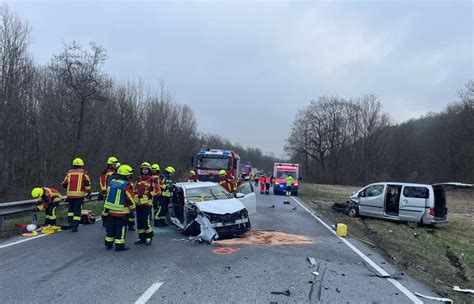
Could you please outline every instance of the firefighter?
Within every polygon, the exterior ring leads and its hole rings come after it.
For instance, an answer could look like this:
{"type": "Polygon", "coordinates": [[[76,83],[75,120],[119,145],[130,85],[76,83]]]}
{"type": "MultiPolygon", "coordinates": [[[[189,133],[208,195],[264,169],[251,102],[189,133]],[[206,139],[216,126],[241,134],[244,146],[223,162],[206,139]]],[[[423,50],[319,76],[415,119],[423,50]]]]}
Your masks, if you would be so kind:
{"type": "Polygon", "coordinates": [[[230,193],[233,193],[234,187],[231,181],[228,177],[225,170],[220,170],[219,172],[220,180],[219,185],[223,187],[225,189],[230,193]]]}
{"type": "Polygon", "coordinates": [[[267,176],[266,174],[265,181],[265,194],[269,195],[270,194],[271,178],[270,174],[268,174],[267,176]]]}
{"type": "Polygon", "coordinates": [[[38,199],[37,205],[35,206],[33,211],[35,212],[45,210],[45,225],[56,225],[56,209],[62,200],[62,196],[60,192],[54,188],[42,187],[37,187],[32,190],[31,195],[33,199],[38,199]]]}
{"type": "Polygon", "coordinates": [[[190,170],[192,171],[189,171],[188,182],[196,182],[198,181],[196,175],[195,171],[194,170],[190,170]]]}
{"type": "Polygon", "coordinates": [[[158,220],[157,218],[159,210],[159,198],[161,195],[161,188],[163,181],[163,177],[160,173],[160,167],[158,164],[154,163],[151,167],[151,171],[152,193],[153,214],[154,222],[154,226],[158,226],[158,220]]]}
{"type": "Polygon", "coordinates": [[[293,178],[291,175],[288,175],[286,178],[286,196],[291,196],[291,191],[294,179],[293,178]]]}
{"type": "MultiPolygon", "coordinates": [[[[102,172],[99,179],[100,179],[100,186],[101,190],[99,194],[98,199],[100,201],[104,200],[107,195],[107,187],[108,183],[111,179],[111,177],[117,170],[119,164],[119,160],[116,157],[112,156],[107,159],[107,166],[102,172]]],[[[108,211],[104,208],[102,212],[102,224],[105,228],[107,213],[108,215],[108,211]]]]}
{"type": "Polygon", "coordinates": [[[114,243],[115,245],[115,251],[125,251],[131,249],[125,245],[125,239],[128,222],[127,218],[130,213],[135,211],[135,195],[130,179],[133,173],[133,169],[128,165],[122,165],[118,168],[117,172],[110,181],[108,185],[108,193],[105,202],[104,207],[108,209],[109,213],[107,217],[106,229],[105,246],[107,250],[112,249],[114,243]]]}
{"type": "Polygon", "coordinates": [[[260,174],[259,180],[260,190],[260,194],[264,194],[265,188],[265,184],[266,178],[264,174],[260,174]]]}
{"type": "Polygon", "coordinates": [[[155,222],[157,227],[162,227],[168,225],[166,221],[167,216],[169,209],[169,205],[171,201],[173,194],[175,186],[172,181],[171,178],[175,172],[174,168],[170,166],[165,168],[165,175],[163,176],[163,180],[161,186],[161,194],[158,198],[159,205],[157,214],[155,218],[155,222]]]}
{"type": "Polygon", "coordinates": [[[151,220],[153,196],[153,187],[152,180],[151,165],[147,162],[145,162],[140,165],[141,174],[135,182],[134,184],[134,188],[136,195],[135,199],[136,205],[136,212],[138,235],[139,240],[134,244],[143,244],[150,245],[152,241],[153,233],[153,229],[151,225],[151,220]]]}
{"type": "Polygon", "coordinates": [[[72,227],[72,232],[77,232],[81,217],[82,207],[85,197],[91,199],[91,183],[89,175],[86,169],[84,169],[84,164],[83,160],[79,158],[75,158],[72,163],[72,168],[67,173],[62,183],[63,187],[67,189],[66,200],[69,204],[68,213],[68,218],[69,222],[72,227]]]}

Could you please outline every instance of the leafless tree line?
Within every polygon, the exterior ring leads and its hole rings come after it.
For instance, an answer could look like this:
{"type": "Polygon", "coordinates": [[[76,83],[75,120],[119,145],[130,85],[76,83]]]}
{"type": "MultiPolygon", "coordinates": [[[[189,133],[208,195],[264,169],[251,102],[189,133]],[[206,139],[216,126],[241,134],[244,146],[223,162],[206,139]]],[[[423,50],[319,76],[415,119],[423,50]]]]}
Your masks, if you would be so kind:
{"type": "Polygon", "coordinates": [[[474,181],[474,82],[470,81],[459,93],[459,101],[453,103],[440,113],[431,113],[419,119],[414,119],[401,124],[392,124],[389,115],[383,112],[381,104],[377,96],[367,95],[352,99],[345,99],[337,97],[321,97],[299,111],[294,122],[285,148],[294,160],[303,164],[303,176],[307,179],[323,183],[348,184],[363,184],[383,180],[391,180],[421,182],[435,182],[452,180],[470,182],[474,181]]]}
{"type": "Polygon", "coordinates": [[[117,156],[120,160],[136,167],[143,161],[157,162],[163,167],[171,165],[183,175],[189,170],[191,157],[203,143],[228,144],[227,140],[211,141],[216,136],[199,134],[195,117],[191,107],[177,103],[172,93],[161,80],[156,87],[148,87],[139,81],[121,82],[113,81],[103,70],[103,65],[107,57],[106,50],[92,42],[88,48],[74,42],[64,45],[61,52],[53,56],[47,65],[36,65],[28,51],[31,29],[18,15],[4,6],[0,11],[0,158],[0,201],[26,197],[33,186],[42,185],[58,187],[73,158],[80,157],[84,160],[95,184],[108,156],[117,156]]]}

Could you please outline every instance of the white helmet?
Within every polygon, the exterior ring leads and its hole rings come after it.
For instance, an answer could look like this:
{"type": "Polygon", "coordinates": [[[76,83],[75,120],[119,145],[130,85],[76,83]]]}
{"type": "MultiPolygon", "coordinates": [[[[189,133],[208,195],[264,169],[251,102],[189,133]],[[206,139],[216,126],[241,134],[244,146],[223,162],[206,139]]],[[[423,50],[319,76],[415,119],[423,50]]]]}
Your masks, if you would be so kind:
{"type": "Polygon", "coordinates": [[[37,226],[34,224],[28,224],[26,228],[28,232],[31,232],[36,230],[37,226]]]}

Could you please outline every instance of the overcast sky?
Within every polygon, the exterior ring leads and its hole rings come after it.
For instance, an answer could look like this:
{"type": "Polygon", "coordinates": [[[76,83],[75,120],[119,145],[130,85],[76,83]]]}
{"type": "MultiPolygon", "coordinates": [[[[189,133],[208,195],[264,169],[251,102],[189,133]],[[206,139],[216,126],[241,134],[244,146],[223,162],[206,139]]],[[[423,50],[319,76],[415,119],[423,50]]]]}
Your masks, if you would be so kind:
{"type": "Polygon", "coordinates": [[[58,2],[21,1],[7,2],[33,27],[31,52],[38,63],[47,63],[52,55],[60,51],[62,42],[75,40],[84,44],[94,41],[106,48],[109,56],[105,69],[117,80],[142,78],[145,83],[156,86],[161,78],[174,92],[178,102],[188,104],[194,109],[201,131],[219,134],[243,145],[258,147],[267,152],[283,155],[283,145],[297,110],[320,95],[335,95],[346,98],[367,93],[374,93],[380,96],[385,111],[390,113],[395,122],[401,122],[428,112],[442,110],[446,104],[456,99],[456,91],[473,78],[473,6],[471,1],[423,1],[415,3],[407,0],[386,2],[380,1],[361,2],[357,1],[297,2],[268,1],[260,2],[160,2],[58,2]]]}

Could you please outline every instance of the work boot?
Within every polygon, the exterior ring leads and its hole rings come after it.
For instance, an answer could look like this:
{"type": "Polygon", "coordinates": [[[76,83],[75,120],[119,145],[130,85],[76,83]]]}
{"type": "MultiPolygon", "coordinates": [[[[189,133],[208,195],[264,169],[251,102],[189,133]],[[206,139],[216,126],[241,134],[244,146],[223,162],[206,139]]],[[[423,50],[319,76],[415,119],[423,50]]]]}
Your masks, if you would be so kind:
{"type": "Polygon", "coordinates": [[[134,243],[136,245],[145,244],[145,240],[141,239],[140,239],[134,243]]]}
{"type": "Polygon", "coordinates": [[[152,239],[150,238],[146,238],[145,243],[147,245],[151,245],[152,241],[152,239]]]}
{"type": "Polygon", "coordinates": [[[78,232],[78,226],[77,225],[73,225],[72,230],[72,232],[78,232]]]}
{"type": "Polygon", "coordinates": [[[111,250],[113,248],[113,244],[111,243],[107,243],[105,244],[106,250],[111,250]]]}
{"type": "Polygon", "coordinates": [[[117,247],[116,245],[115,251],[117,252],[122,251],[127,251],[131,249],[127,246],[123,246],[117,247]]]}

